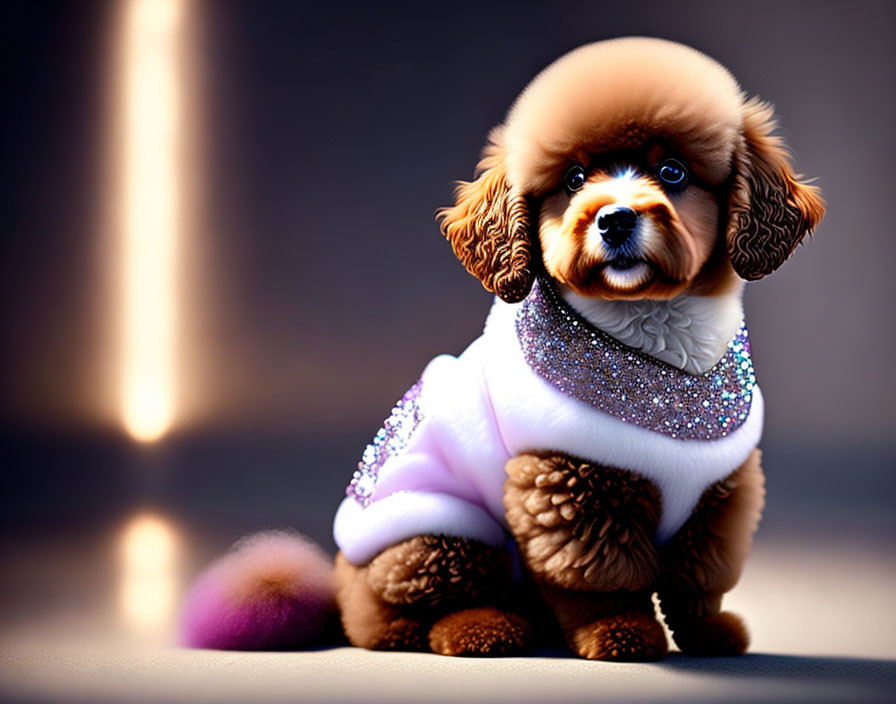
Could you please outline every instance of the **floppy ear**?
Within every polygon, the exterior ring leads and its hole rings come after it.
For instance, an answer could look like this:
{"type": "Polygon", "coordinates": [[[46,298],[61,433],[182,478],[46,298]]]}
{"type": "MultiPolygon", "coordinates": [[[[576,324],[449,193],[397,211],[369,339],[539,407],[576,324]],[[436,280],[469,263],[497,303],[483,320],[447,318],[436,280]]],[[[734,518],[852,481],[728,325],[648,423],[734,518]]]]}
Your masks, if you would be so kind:
{"type": "Polygon", "coordinates": [[[440,209],[437,216],[441,221],[441,231],[451,243],[454,253],[467,270],[481,281],[485,288],[510,303],[522,300],[530,291],[535,275],[532,253],[529,211],[525,196],[515,191],[507,180],[501,127],[491,133],[482,158],[477,166],[475,180],[471,182],[459,182],[455,192],[455,206],[440,209]]]}
{"type": "Polygon", "coordinates": [[[730,196],[727,241],[729,255],[735,271],[746,280],[759,279],[773,272],[789,257],[805,235],[812,231],[824,214],[824,203],[819,189],[800,180],[801,176],[793,172],[786,147],[781,139],[773,134],[776,125],[771,106],[754,98],[744,104],[744,139],[735,155],[735,177],[730,196]]]}

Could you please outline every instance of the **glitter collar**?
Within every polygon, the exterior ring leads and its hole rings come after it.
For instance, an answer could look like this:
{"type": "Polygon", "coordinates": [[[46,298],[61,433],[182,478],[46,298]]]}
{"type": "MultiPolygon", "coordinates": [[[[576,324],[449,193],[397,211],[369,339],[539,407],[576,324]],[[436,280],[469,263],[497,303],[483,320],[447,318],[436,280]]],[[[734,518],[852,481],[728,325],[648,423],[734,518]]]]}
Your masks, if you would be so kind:
{"type": "Polygon", "coordinates": [[[561,392],[626,422],[681,440],[714,440],[724,437],[741,426],[748,417],[756,383],[746,327],[742,324],[719,362],[703,374],[691,374],[625,345],[588,322],[561,297],[551,281],[540,278],[527,298],[520,304],[516,319],[516,331],[525,360],[534,371],[561,392]]]}

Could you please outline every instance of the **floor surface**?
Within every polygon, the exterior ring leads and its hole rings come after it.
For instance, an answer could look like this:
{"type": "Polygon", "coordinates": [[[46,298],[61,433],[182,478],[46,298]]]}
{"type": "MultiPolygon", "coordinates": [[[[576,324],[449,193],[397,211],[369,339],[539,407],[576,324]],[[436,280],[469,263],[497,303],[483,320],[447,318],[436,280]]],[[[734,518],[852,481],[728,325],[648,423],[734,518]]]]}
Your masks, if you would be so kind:
{"type": "Polygon", "coordinates": [[[753,636],[752,654],[738,658],[708,659],[688,658],[674,652],[663,662],[654,664],[616,664],[582,661],[564,652],[543,652],[531,657],[478,660],[415,654],[370,652],[348,647],[293,653],[241,653],[186,650],[174,646],[170,627],[152,636],[125,628],[118,620],[110,594],[97,602],[98,584],[112,584],[111,539],[94,541],[91,549],[73,550],[64,541],[41,552],[20,550],[16,560],[4,560],[3,582],[20,596],[7,600],[0,646],[0,698],[9,702],[134,702],[150,704],[213,702],[503,702],[890,702],[896,700],[896,616],[892,607],[896,573],[892,552],[852,543],[815,544],[810,548],[798,542],[758,543],[739,587],[727,597],[726,605],[747,617],[753,636]],[[74,579],[54,596],[53,574],[82,574],[83,582],[74,579]],[[48,614],[33,616],[37,601],[53,605],[48,614]],[[75,561],[87,569],[69,573],[75,561]]]}

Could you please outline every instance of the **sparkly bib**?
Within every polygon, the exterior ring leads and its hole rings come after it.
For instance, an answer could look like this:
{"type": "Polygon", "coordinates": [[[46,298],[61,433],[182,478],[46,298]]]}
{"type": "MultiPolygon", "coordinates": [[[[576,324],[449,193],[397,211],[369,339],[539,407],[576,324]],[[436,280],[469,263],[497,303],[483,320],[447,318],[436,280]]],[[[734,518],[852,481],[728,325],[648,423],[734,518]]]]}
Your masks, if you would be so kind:
{"type": "Polygon", "coordinates": [[[748,416],[756,383],[746,327],[742,325],[717,364],[702,374],[691,374],[625,345],[589,323],[560,296],[551,282],[539,279],[517,311],[516,330],[525,360],[532,369],[559,391],[628,423],[681,440],[715,440],[724,437],[742,425],[748,416]]]}

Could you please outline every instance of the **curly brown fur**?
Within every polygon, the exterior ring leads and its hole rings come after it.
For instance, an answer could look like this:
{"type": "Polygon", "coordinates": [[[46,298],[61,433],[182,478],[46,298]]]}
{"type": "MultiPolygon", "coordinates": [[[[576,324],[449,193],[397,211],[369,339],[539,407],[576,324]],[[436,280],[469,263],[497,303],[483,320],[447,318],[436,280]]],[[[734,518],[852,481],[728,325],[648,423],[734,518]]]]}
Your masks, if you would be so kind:
{"type": "Polygon", "coordinates": [[[415,613],[410,610],[402,610],[386,603],[374,593],[367,581],[367,568],[355,566],[346,560],[342,553],[338,553],[335,562],[336,598],[346,636],[353,645],[376,650],[428,651],[428,633],[431,622],[425,613],[415,613]]]}
{"type": "Polygon", "coordinates": [[[586,162],[591,154],[640,148],[648,140],[661,138],[673,145],[700,179],[712,184],[722,183],[730,172],[731,159],[741,126],[742,94],[735,80],[723,66],[688,47],[655,39],[630,37],[584,45],[560,58],[534,78],[512,106],[507,118],[508,175],[511,182],[525,192],[541,197],[561,180],[571,161],[586,162]]]}
{"type": "Polygon", "coordinates": [[[658,591],[663,612],[676,642],[683,652],[695,654],[736,654],[745,651],[749,641],[745,627],[737,615],[721,612],[722,594],[728,591],[737,583],[759,521],[764,501],[764,477],[760,466],[761,454],[759,450],[754,450],[744,464],[728,477],[707,489],[687,523],[661,552],[663,570],[658,591]]]}
{"type": "Polygon", "coordinates": [[[727,655],[743,652],[749,643],[745,627],[737,616],[720,611],[722,595],[736,584],[761,514],[764,492],[759,450],[755,450],[741,467],[725,479],[707,489],[690,519],[669,544],[658,551],[653,542],[659,511],[659,495],[651,483],[623,470],[597,466],[559,454],[526,454],[508,462],[505,501],[508,522],[528,567],[540,584],[544,597],[554,612],[570,646],[586,658],[652,659],[662,657],[667,645],[658,637],[650,594],[658,588],[667,622],[679,647],[687,653],[727,655]],[[623,629],[632,613],[641,614],[623,629]]]}
{"type": "Polygon", "coordinates": [[[516,615],[506,613],[494,607],[483,607],[454,612],[442,618],[434,624],[429,635],[429,643],[433,652],[446,655],[463,656],[502,656],[519,654],[531,649],[533,644],[533,629],[526,620],[516,615]]]}
{"type": "MultiPolygon", "coordinates": [[[[499,602],[510,587],[511,566],[509,556],[504,552],[475,541],[456,537],[427,535],[416,537],[393,546],[379,554],[369,565],[358,567],[348,562],[341,553],[337,555],[335,575],[337,586],[336,597],[346,635],[352,644],[372,649],[426,651],[431,649],[430,631],[435,623],[447,615],[499,602]]],[[[519,629],[525,624],[529,634],[532,630],[521,617],[512,617],[506,638],[502,641],[497,621],[480,618],[482,628],[492,634],[493,643],[489,647],[496,653],[501,646],[511,652],[523,642],[519,629]]],[[[459,647],[456,636],[445,640],[452,630],[443,624],[436,641],[441,649],[459,647]]]]}
{"type": "Polygon", "coordinates": [[[531,288],[535,275],[528,208],[525,197],[512,189],[506,178],[505,159],[500,130],[495,130],[477,168],[477,178],[472,182],[460,182],[456,190],[456,203],[454,207],[441,209],[438,214],[441,220],[442,232],[451,243],[454,253],[467,270],[479,279],[487,290],[512,303],[524,299],[531,288]]]}
{"type": "Polygon", "coordinates": [[[663,548],[662,557],[664,568],[662,578],[664,588],[706,592],[724,592],[730,590],[738,581],[743,563],[747,556],[761,516],[765,493],[760,450],[755,449],[743,464],[729,476],[709,487],[703,494],[693,514],[672,540],[663,548]]]}
{"type": "Polygon", "coordinates": [[[453,605],[488,603],[496,600],[510,588],[511,568],[510,559],[506,551],[493,548],[478,542],[455,537],[427,535],[415,537],[384,550],[367,566],[367,581],[374,592],[387,603],[395,605],[415,605],[427,608],[437,608],[444,604],[453,605]]]}
{"type": "Polygon", "coordinates": [[[579,655],[588,659],[619,661],[652,661],[661,659],[667,652],[668,646],[665,634],[659,622],[652,616],[639,612],[629,612],[601,618],[577,628],[570,635],[570,645],[579,655]]]}
{"type": "Polygon", "coordinates": [[[585,45],[556,61],[537,76],[516,100],[504,123],[492,131],[475,181],[458,186],[455,206],[441,210],[442,228],[463,265],[489,289],[508,301],[523,299],[539,266],[536,249],[543,251],[543,264],[551,276],[582,294],[612,299],[669,298],[688,292],[704,295],[731,290],[735,273],[747,280],[761,278],[778,268],[825,214],[820,192],[795,174],[782,141],[776,135],[771,106],[756,99],[747,99],[729,72],[711,59],[683,46],[646,38],[627,38],[585,45]],[[607,252],[586,236],[600,207],[614,202],[633,208],[653,228],[638,254],[649,264],[640,281],[620,285],[618,277],[606,276],[607,252]],[[693,177],[686,188],[670,197],[656,180],[657,149],[685,161],[693,177]],[[639,186],[630,193],[620,193],[617,180],[594,164],[609,157],[608,167],[634,166],[639,186]],[[573,163],[588,168],[588,181],[578,193],[565,192],[563,176],[573,163]]]}
{"type": "Polygon", "coordinates": [[[508,523],[520,547],[521,554],[536,578],[556,586],[589,591],[640,590],[654,585],[659,569],[657,552],[653,539],[659,519],[659,494],[651,483],[626,471],[599,466],[561,454],[527,454],[513,458],[506,466],[508,477],[505,483],[504,501],[508,523]]]}
{"type": "Polygon", "coordinates": [[[581,656],[590,659],[634,661],[653,660],[659,659],[667,652],[668,646],[665,634],[656,617],[650,591],[636,592],[612,592],[601,594],[563,589],[543,584],[542,589],[544,597],[553,610],[569,647],[581,656]]]}
{"type": "MultiPolygon", "coordinates": [[[[540,271],[580,296],[604,299],[668,299],[684,294],[718,299],[720,310],[739,310],[742,279],[758,279],[780,266],[823,216],[824,204],[817,189],[795,174],[767,104],[748,99],[725,68],[690,48],[660,40],[627,38],[583,46],[540,72],[515,102],[504,123],[492,132],[473,181],[457,186],[454,206],[440,210],[441,227],[459,260],[485,287],[509,303],[524,299],[540,271]],[[639,226],[631,237],[614,243],[598,213],[613,206],[634,211],[639,226]],[[687,183],[679,188],[662,176],[662,162],[671,158],[686,167],[687,183]],[[568,185],[564,177],[575,164],[585,180],[568,185]]],[[[739,617],[721,611],[722,595],[736,583],[761,511],[763,487],[758,451],[728,478],[710,487],[681,531],[662,549],[653,544],[660,516],[660,491],[635,473],[578,460],[556,452],[522,454],[508,462],[504,499],[507,520],[531,575],[556,616],[571,647],[587,658],[654,659],[668,648],[648,597],[658,589],[666,619],[681,650],[697,654],[736,654],[747,648],[748,635],[739,617]]],[[[507,585],[506,559],[480,545],[450,544],[443,538],[419,537],[386,550],[369,565],[345,574],[340,603],[351,642],[388,644],[382,647],[431,647],[440,652],[496,652],[517,642],[503,618],[482,607],[494,606],[507,585]]]]}
{"type": "Polygon", "coordinates": [[[770,106],[755,99],[744,104],[744,143],[736,155],[736,175],[730,198],[728,242],[728,251],[732,264],[739,275],[746,280],[759,279],[773,272],[787,260],[804,237],[813,230],[824,214],[824,203],[817,188],[801,181],[791,168],[786,148],[780,138],[773,135],[775,124],[770,106]]]}

